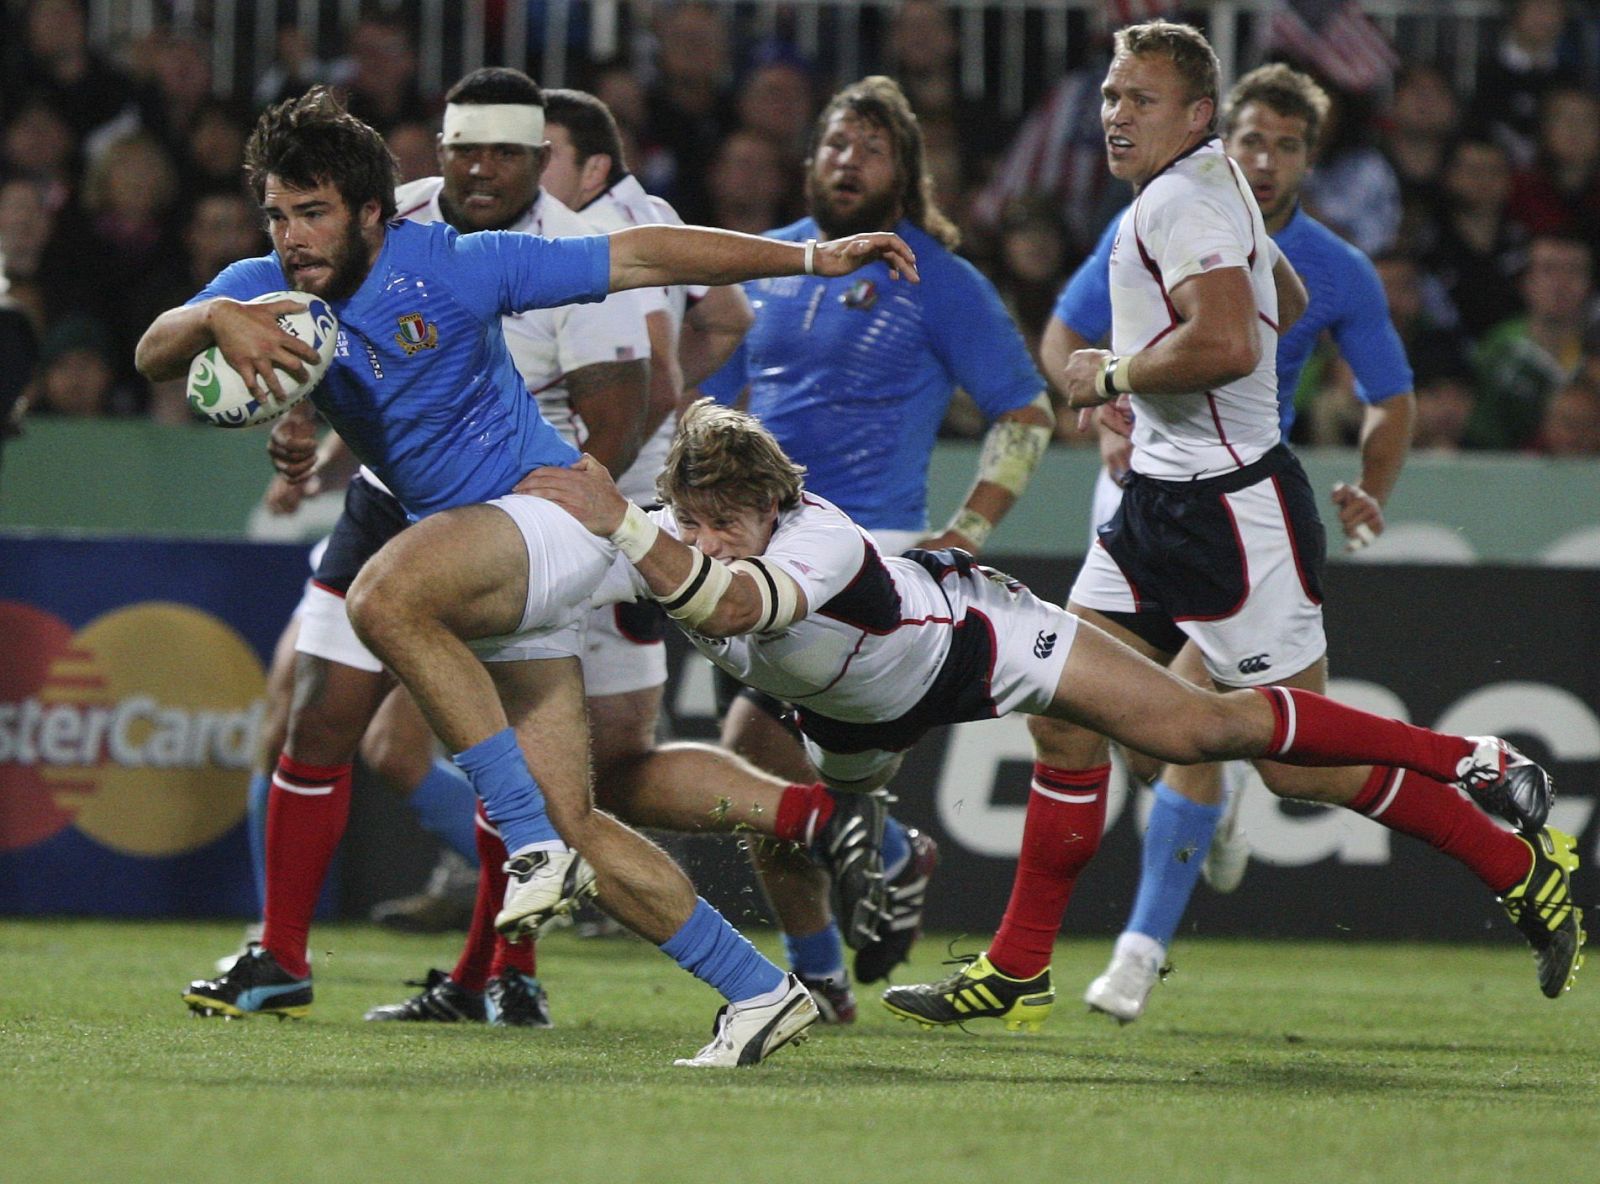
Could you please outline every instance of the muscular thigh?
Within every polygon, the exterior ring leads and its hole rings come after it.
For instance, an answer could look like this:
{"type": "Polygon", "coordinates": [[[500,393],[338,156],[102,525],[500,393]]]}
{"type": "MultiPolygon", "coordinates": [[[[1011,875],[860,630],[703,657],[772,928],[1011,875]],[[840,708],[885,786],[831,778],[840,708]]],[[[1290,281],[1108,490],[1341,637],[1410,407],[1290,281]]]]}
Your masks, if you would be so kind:
{"type": "Polygon", "coordinates": [[[564,816],[590,808],[590,760],[588,723],[579,661],[573,657],[486,664],[530,770],[541,788],[559,828],[564,816]]]}
{"type": "Polygon", "coordinates": [[[593,765],[600,790],[603,794],[607,773],[621,762],[646,754],[654,748],[663,695],[662,686],[653,686],[638,690],[606,695],[590,695],[587,701],[593,765]]]}

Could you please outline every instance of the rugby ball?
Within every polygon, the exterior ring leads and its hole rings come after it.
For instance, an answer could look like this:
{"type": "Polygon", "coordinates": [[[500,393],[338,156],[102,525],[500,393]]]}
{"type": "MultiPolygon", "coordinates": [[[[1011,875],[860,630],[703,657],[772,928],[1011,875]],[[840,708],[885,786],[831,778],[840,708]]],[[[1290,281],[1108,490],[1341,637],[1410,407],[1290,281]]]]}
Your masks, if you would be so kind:
{"type": "Polygon", "coordinates": [[[333,361],[338,322],[330,306],[321,298],[298,292],[271,292],[253,299],[247,303],[265,303],[290,299],[302,303],[302,311],[278,314],[277,325],[286,332],[311,344],[319,356],[319,362],[306,364],[308,379],[298,383],[285,369],[276,370],[286,397],[281,402],[267,391],[249,390],[240,374],[224,359],[217,345],[209,347],[192,359],[186,382],[186,399],[191,410],[214,425],[229,428],[250,427],[277,419],[314,390],[333,361]]]}

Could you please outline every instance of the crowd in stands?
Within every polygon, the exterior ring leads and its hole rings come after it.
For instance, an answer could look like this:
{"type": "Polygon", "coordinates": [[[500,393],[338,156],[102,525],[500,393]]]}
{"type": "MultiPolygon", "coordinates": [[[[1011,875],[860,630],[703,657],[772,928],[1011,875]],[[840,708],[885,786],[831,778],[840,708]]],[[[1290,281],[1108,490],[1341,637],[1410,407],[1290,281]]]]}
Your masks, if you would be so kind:
{"type": "MultiPolygon", "coordinates": [[[[188,418],[179,389],[151,389],[132,369],[133,344],[155,313],[187,297],[228,261],[266,251],[260,218],[242,186],[240,163],[249,126],[262,106],[322,81],[342,89],[351,110],[386,134],[407,179],[432,174],[440,98],[420,85],[415,21],[403,4],[362,11],[336,57],[319,58],[293,23],[279,29],[274,61],[250,94],[217,98],[204,31],[166,28],[112,47],[91,45],[83,0],[0,0],[0,238],[5,284],[0,310],[32,327],[33,357],[3,359],[8,374],[32,372],[25,396],[31,415],[142,416],[178,424],[188,418]]],[[[1501,29],[1478,68],[1475,94],[1460,93],[1450,75],[1427,63],[1405,63],[1389,85],[1367,95],[1335,92],[1335,113],[1305,193],[1306,207],[1376,260],[1416,375],[1419,450],[1500,449],[1560,455],[1600,454],[1600,356],[1594,264],[1600,249],[1600,90],[1576,45],[1596,35],[1594,12],[1569,0],[1508,0],[1501,29]]],[[[920,115],[942,206],[963,230],[963,251],[994,279],[1028,339],[1037,344],[1057,291],[1128,196],[1105,172],[1098,122],[1098,86],[1106,62],[1092,52],[1019,122],[960,94],[955,16],[936,0],[906,0],[878,25],[864,65],[897,77],[920,115]]],[[[635,59],[581,64],[575,82],[604,98],[621,123],[635,173],[691,221],[760,233],[802,213],[806,144],[815,111],[838,83],[784,42],[739,36],[720,7],[656,1],[648,38],[634,38],[635,59]]],[[[1301,443],[1352,443],[1361,418],[1350,375],[1332,354],[1302,379],[1297,437],[1301,443]]],[[[0,340],[15,355],[26,334],[3,333],[0,340]]],[[[1061,441],[1084,442],[1065,421],[1061,441]]],[[[958,408],[947,429],[964,430],[958,408]]]]}

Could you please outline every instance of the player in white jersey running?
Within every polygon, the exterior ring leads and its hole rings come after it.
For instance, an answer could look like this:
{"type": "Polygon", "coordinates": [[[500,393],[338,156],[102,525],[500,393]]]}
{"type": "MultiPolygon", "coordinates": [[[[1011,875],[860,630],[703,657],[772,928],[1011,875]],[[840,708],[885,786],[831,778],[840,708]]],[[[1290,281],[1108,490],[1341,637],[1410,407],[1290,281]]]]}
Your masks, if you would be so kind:
{"type": "MultiPolygon", "coordinates": [[[[956,551],[916,551],[887,559],[840,509],[804,491],[803,474],[766,430],[746,413],[701,402],[685,413],[658,487],[666,507],[648,513],[624,499],[602,466],[587,457],[572,469],[538,468],[518,486],[562,506],[623,553],[595,597],[649,597],[660,602],[702,654],[742,682],[794,703],[808,754],[831,784],[871,790],[891,778],[905,751],[930,727],[1021,712],[1101,732],[1137,749],[1184,765],[1229,755],[1324,766],[1374,759],[1493,798],[1532,783],[1548,807],[1549,783],[1536,765],[1504,761],[1504,744],[1447,736],[1362,712],[1299,689],[1200,690],[1147,660],[1093,623],[1035,597],[1026,587],[956,551]]],[[[835,801],[819,787],[793,786],[750,796],[710,777],[685,775],[708,757],[699,746],[665,746],[632,772],[630,816],[647,824],[751,829],[783,839],[806,839],[835,801]]],[[[1037,1026],[1054,1001],[1048,982],[995,991],[993,971],[980,961],[955,1001],[922,987],[892,988],[885,996],[894,1012],[930,1024],[994,1016],[1014,1026],[1037,1026]]],[[[1098,847],[1104,816],[1103,772],[1038,769],[1033,790],[1072,816],[1073,828],[1052,837],[1081,867],[1098,847]]],[[[1494,823],[1461,798],[1485,829],[1494,823]]]]}
{"type": "MultiPolygon", "coordinates": [[[[1069,610],[1163,665],[1192,637],[1217,688],[1266,687],[1307,707],[1296,717],[1296,735],[1353,767],[1327,772],[1266,760],[1257,765],[1273,792],[1344,806],[1428,842],[1464,863],[1500,898],[1535,951],[1542,991],[1553,997],[1565,990],[1579,961],[1583,933],[1570,895],[1571,839],[1544,828],[1552,789],[1537,765],[1489,738],[1461,753],[1461,770],[1373,758],[1364,727],[1336,727],[1320,693],[1326,683],[1320,585],[1324,535],[1304,472],[1279,438],[1275,375],[1280,292],[1304,300],[1269,236],[1249,184],[1215,138],[1220,73],[1209,43],[1190,26],[1158,21],[1121,29],[1103,89],[1102,118],[1111,173],[1135,186],[1136,200],[1123,217],[1111,257],[1112,351],[1078,350],[1061,377],[1068,405],[1087,410],[1131,392],[1135,416],[1133,466],[1118,513],[1102,529],[1070,594],[1069,610]],[[1506,831],[1458,793],[1454,781],[1522,830],[1506,831]]],[[[1053,944],[1080,863],[1071,850],[1088,821],[1040,779],[1029,799],[1018,869],[1004,921],[987,953],[943,983],[893,989],[884,997],[891,1010],[936,1024],[981,1016],[1042,1019],[1054,997],[1048,973],[1053,944]],[[975,989],[995,1001],[977,1012],[960,1008],[975,989]]],[[[1109,770],[1105,731],[1087,722],[1040,718],[1029,722],[1042,759],[1083,798],[1103,800],[1109,770]]],[[[1153,938],[1126,932],[1107,974],[1090,989],[1090,1005],[1119,1014],[1137,1012],[1161,968],[1153,938]]]]}

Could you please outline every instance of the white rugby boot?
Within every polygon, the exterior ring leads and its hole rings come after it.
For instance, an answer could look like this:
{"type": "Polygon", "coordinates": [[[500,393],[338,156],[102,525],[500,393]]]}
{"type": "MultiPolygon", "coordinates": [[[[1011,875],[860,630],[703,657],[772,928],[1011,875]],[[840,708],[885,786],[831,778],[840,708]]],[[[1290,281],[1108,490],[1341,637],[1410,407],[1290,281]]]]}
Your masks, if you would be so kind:
{"type": "Polygon", "coordinates": [[[1238,888],[1248,867],[1251,851],[1248,836],[1238,829],[1239,812],[1248,781],[1248,766],[1240,767],[1236,761],[1223,765],[1222,775],[1227,789],[1227,799],[1201,867],[1201,875],[1212,890],[1221,894],[1231,893],[1238,888]]]}
{"type": "Polygon", "coordinates": [[[1090,1009],[1110,1015],[1123,1024],[1134,1022],[1143,1012],[1150,992],[1163,975],[1164,950],[1159,943],[1142,934],[1125,933],[1118,939],[1111,962],[1106,971],[1089,985],[1084,998],[1090,1009]]]}
{"type": "Polygon", "coordinates": [[[570,914],[585,898],[595,896],[596,889],[594,868],[580,855],[571,849],[564,851],[527,851],[511,857],[503,867],[509,877],[502,908],[495,918],[495,929],[504,936],[516,939],[535,935],[554,918],[570,914]]]}
{"type": "Polygon", "coordinates": [[[806,1030],[821,1019],[820,1013],[809,989],[795,974],[785,975],[785,991],[776,1001],[762,1005],[725,1003],[715,1018],[712,1040],[693,1057],[677,1059],[673,1064],[684,1067],[739,1067],[756,1065],[785,1044],[806,1040],[806,1030]]]}

